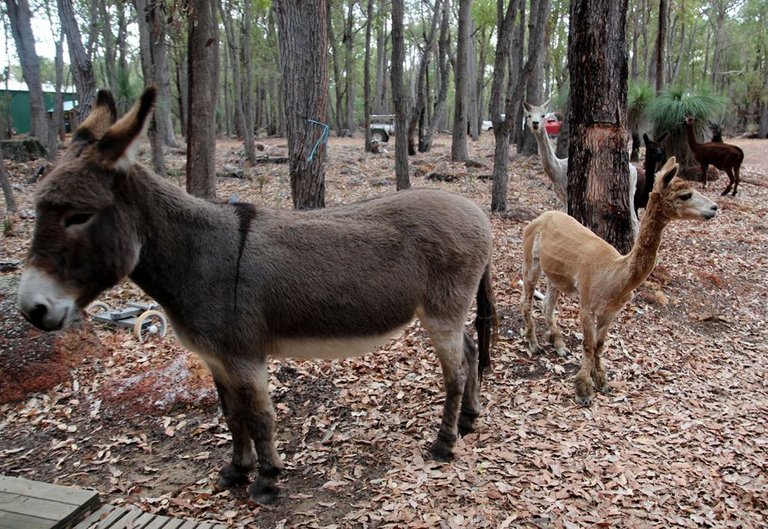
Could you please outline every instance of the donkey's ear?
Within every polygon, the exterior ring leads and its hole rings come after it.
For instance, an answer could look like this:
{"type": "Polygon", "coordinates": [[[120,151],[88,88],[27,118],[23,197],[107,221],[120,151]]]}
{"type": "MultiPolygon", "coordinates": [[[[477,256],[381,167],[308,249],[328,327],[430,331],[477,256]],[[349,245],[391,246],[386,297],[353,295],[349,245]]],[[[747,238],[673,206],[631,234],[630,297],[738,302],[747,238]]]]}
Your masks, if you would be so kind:
{"type": "Polygon", "coordinates": [[[117,112],[115,102],[110,90],[100,89],[97,93],[95,104],[87,117],[78,128],[73,137],[73,143],[79,143],[84,142],[88,143],[102,138],[111,125],[116,122],[117,112]]]}
{"type": "Polygon", "coordinates": [[[153,110],[156,98],[156,87],[150,87],[145,90],[140,99],[131,109],[128,113],[110,127],[98,143],[98,149],[105,162],[116,165],[125,157],[129,155],[129,149],[143,130],[148,118],[153,110]]]}

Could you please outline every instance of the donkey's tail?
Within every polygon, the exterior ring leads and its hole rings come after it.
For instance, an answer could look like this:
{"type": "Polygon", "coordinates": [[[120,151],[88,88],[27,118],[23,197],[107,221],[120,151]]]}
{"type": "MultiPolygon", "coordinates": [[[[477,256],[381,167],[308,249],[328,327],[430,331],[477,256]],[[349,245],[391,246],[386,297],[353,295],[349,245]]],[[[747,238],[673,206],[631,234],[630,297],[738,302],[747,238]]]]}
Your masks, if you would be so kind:
{"type": "Polygon", "coordinates": [[[483,374],[491,365],[490,350],[490,346],[498,337],[498,318],[496,310],[491,275],[491,266],[489,262],[479,284],[476,298],[477,310],[475,325],[478,337],[478,351],[479,355],[478,370],[479,379],[482,380],[483,374]]]}

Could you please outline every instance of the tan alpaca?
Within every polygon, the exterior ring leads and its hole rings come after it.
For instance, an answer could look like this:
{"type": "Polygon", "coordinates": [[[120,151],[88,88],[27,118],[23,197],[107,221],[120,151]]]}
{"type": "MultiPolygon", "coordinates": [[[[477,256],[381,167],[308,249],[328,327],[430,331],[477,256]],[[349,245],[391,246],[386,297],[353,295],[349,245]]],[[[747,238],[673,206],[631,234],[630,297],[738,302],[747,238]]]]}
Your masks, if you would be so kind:
{"type": "Polygon", "coordinates": [[[683,219],[708,220],[716,216],[717,204],[695,191],[688,182],[676,177],[678,165],[672,156],[658,173],[640,227],[639,235],[630,253],[622,257],[615,249],[571,217],[561,211],[551,211],[543,214],[528,224],[523,233],[523,265],[522,270],[524,289],[522,308],[525,324],[525,335],[530,353],[541,352],[531,311],[533,294],[539,277],[543,273],[547,280],[547,290],[544,302],[544,310],[549,336],[560,356],[567,354],[563,338],[554,316],[555,304],[560,293],[577,294],[580,305],[580,319],[583,335],[583,355],[581,367],[575,378],[576,400],[579,404],[590,406],[595,389],[603,393],[609,392],[602,356],[604,343],[610,323],[653,269],[663,230],[670,221],[683,219]]]}

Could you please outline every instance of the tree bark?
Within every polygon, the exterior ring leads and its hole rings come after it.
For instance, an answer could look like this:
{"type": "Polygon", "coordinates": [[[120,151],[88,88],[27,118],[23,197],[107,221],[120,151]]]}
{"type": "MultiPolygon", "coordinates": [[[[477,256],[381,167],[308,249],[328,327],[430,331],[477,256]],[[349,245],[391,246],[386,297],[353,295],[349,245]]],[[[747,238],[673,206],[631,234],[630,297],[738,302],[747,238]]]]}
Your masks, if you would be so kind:
{"type": "MultiPolygon", "coordinates": [[[[440,18],[442,5],[441,0],[436,0],[434,7],[432,19],[429,28],[429,33],[424,33],[424,41],[422,45],[422,55],[420,59],[416,85],[416,99],[410,114],[407,133],[408,141],[408,151],[409,155],[415,155],[418,149],[415,137],[419,123],[423,121],[423,117],[427,104],[427,91],[426,82],[429,64],[435,47],[438,22],[440,18]]],[[[421,145],[421,138],[419,138],[419,145],[421,145]]]]}
{"type": "Polygon", "coordinates": [[[344,135],[345,130],[344,121],[344,113],[342,112],[344,96],[341,80],[342,76],[341,67],[339,63],[339,59],[340,53],[338,49],[338,43],[335,34],[331,7],[332,7],[331,0],[327,0],[327,6],[328,32],[331,56],[331,64],[333,68],[334,77],[334,88],[335,104],[331,109],[331,118],[335,124],[336,130],[336,134],[339,138],[344,135]]]}
{"type": "Polygon", "coordinates": [[[186,186],[189,193],[202,198],[216,199],[215,149],[216,143],[216,119],[215,109],[218,96],[218,30],[214,0],[188,0],[188,92],[189,115],[195,118],[188,120],[188,141],[186,175],[186,186]]]}
{"type": "Polygon", "coordinates": [[[404,44],[403,25],[404,9],[403,0],[392,0],[392,58],[391,79],[393,102],[395,113],[395,134],[396,138],[395,153],[396,190],[400,190],[410,188],[407,141],[407,124],[408,102],[403,83],[404,44]]]}
{"type": "Polygon", "coordinates": [[[385,7],[386,0],[378,0],[376,32],[376,71],[374,108],[376,114],[387,114],[386,89],[386,71],[387,55],[386,51],[387,43],[387,38],[383,18],[383,14],[386,12],[385,7]]]}
{"type": "Polygon", "coordinates": [[[75,16],[72,0],[57,0],[60,18],[63,30],[67,37],[68,46],[72,71],[78,94],[79,106],[77,114],[77,123],[81,123],[90,113],[92,105],[96,96],[96,86],[94,77],[92,61],[88,55],[82,41],[81,34],[75,16]]]}
{"type": "Polygon", "coordinates": [[[624,254],[628,253],[632,246],[629,200],[629,175],[627,146],[626,118],[628,66],[625,33],[627,0],[573,0],[570,9],[569,61],[571,106],[569,115],[572,134],[569,148],[568,181],[568,213],[624,254]]]}
{"type": "Polygon", "coordinates": [[[471,19],[471,10],[472,0],[459,0],[458,20],[457,54],[455,72],[455,96],[454,119],[451,149],[451,160],[456,161],[468,161],[467,133],[469,71],[468,66],[468,60],[471,19]]]}
{"type": "Polygon", "coordinates": [[[450,86],[450,19],[451,13],[450,4],[450,0],[444,0],[437,53],[438,89],[431,121],[426,129],[424,136],[420,141],[419,152],[430,152],[434,136],[437,128],[441,126],[444,120],[447,97],[450,86]]]}
{"type": "Polygon", "coordinates": [[[372,152],[373,150],[370,126],[371,120],[371,82],[370,78],[372,27],[373,21],[373,0],[367,0],[366,15],[367,20],[366,25],[364,66],[364,143],[366,152],[372,152]]]}
{"type": "Polygon", "coordinates": [[[39,60],[35,47],[35,41],[31,26],[31,14],[29,5],[27,0],[6,0],[6,4],[12,33],[23,74],[29,93],[31,121],[29,134],[37,138],[42,143],[46,143],[48,139],[48,129],[49,123],[46,106],[43,94],[39,60]]]}
{"type": "Polygon", "coordinates": [[[656,67],[655,80],[656,92],[659,93],[665,85],[664,66],[665,47],[667,28],[667,0],[659,0],[658,30],[656,48],[656,67]]]}
{"type": "Polygon", "coordinates": [[[289,169],[294,208],[301,209],[324,207],[325,159],[327,146],[328,114],[328,21],[326,0],[275,0],[274,7],[278,22],[280,58],[283,81],[283,93],[289,153],[289,169]]]}
{"type": "MultiPolygon", "coordinates": [[[[543,69],[544,65],[544,55],[540,53],[534,66],[533,71],[527,85],[526,91],[527,97],[526,101],[535,105],[539,105],[546,99],[542,94],[542,88],[544,73],[543,69]]],[[[536,12],[538,2],[547,2],[547,8],[544,12],[546,17],[548,9],[549,0],[531,0],[531,15],[529,18],[529,46],[534,46],[542,49],[546,44],[546,24],[538,24],[536,12]],[[537,32],[537,28],[542,30],[537,32]]],[[[525,156],[530,156],[538,154],[538,146],[535,138],[528,127],[524,127],[520,144],[520,153],[525,156]]]]}
{"type": "Polygon", "coordinates": [[[355,22],[354,11],[356,0],[349,0],[347,4],[347,19],[344,32],[345,54],[345,79],[346,105],[346,119],[348,136],[352,137],[356,133],[355,110],[355,72],[354,49],[354,26],[355,22]]]}
{"type": "Polygon", "coordinates": [[[5,209],[7,213],[13,213],[17,211],[17,206],[7,172],[4,165],[2,149],[0,146],[0,185],[3,191],[6,207],[5,209]]]}

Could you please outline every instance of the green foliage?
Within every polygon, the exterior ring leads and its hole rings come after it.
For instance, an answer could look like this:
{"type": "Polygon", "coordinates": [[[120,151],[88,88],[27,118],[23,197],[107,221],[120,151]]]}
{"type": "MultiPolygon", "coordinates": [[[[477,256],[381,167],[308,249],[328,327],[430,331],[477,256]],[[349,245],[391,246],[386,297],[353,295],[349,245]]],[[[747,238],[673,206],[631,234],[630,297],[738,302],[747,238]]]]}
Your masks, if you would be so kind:
{"type": "Polygon", "coordinates": [[[683,167],[694,164],[693,156],[687,144],[684,120],[690,116],[696,118],[700,132],[712,121],[719,121],[727,107],[728,101],[726,97],[703,91],[697,94],[688,92],[683,87],[671,87],[658,94],[656,98],[648,105],[647,114],[654,124],[653,136],[657,137],[666,131],[668,135],[665,145],[668,155],[676,157],[683,167]]]}
{"type": "Polygon", "coordinates": [[[728,104],[728,99],[723,96],[709,93],[705,91],[697,94],[687,92],[683,87],[671,87],[661,92],[647,107],[648,115],[654,124],[654,133],[658,135],[663,132],[674,133],[683,129],[683,122],[686,117],[691,116],[702,122],[717,120],[721,118],[728,104]]]}
{"type": "Polygon", "coordinates": [[[637,82],[630,82],[628,89],[627,108],[628,115],[627,124],[629,129],[636,132],[640,127],[646,116],[646,112],[649,105],[655,98],[655,91],[646,80],[637,82]]]}

